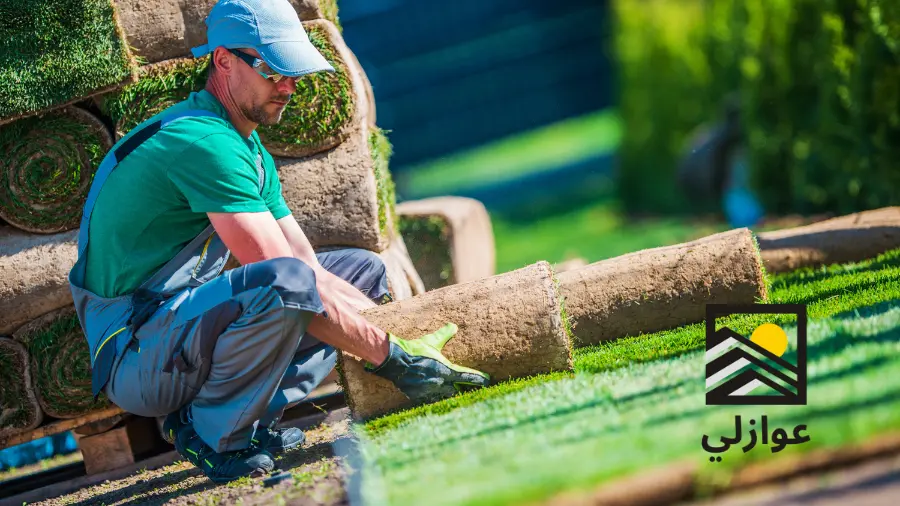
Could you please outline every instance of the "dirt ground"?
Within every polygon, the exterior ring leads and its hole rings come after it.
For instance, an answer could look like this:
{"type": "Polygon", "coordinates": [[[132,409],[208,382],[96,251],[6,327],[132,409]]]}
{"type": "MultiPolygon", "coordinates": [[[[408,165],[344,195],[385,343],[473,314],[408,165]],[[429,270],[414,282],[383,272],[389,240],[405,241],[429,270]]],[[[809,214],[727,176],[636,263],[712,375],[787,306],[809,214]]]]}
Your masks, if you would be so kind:
{"type": "Polygon", "coordinates": [[[135,505],[276,505],[349,505],[344,485],[344,470],[340,458],[334,455],[334,443],[349,436],[350,421],[346,416],[336,421],[324,422],[316,427],[305,431],[307,439],[302,448],[285,453],[276,459],[278,469],[289,472],[294,480],[286,480],[270,487],[263,486],[264,478],[239,480],[229,484],[216,486],[189,462],[181,460],[159,469],[141,470],[123,479],[105,482],[64,495],[30,504],[46,506],[75,505],[79,506],[98,505],[114,506],[135,505]]]}

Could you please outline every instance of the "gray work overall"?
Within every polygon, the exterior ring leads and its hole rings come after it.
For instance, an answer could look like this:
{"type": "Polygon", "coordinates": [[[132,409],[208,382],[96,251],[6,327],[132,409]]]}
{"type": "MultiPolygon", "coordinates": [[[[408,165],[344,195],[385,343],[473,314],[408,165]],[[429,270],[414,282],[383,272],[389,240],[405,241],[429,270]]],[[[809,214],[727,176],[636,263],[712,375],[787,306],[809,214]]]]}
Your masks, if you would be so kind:
{"type": "MultiPolygon", "coordinates": [[[[192,116],[215,116],[206,110],[174,113],[140,127],[117,143],[104,159],[96,173],[84,207],[78,239],[78,260],[68,275],[75,307],[91,352],[93,395],[104,391],[122,410],[142,416],[164,416],[190,403],[194,429],[217,452],[247,448],[256,428],[275,425],[285,409],[306,397],[335,366],[336,351],[305,332],[314,315],[324,313],[312,269],[296,258],[279,258],[245,265],[221,274],[230,254],[211,224],[133,293],[113,298],[103,298],[84,288],[86,258],[91,212],[105,180],[125,157],[167,124],[192,116]]],[[[346,248],[316,254],[323,268],[348,281],[377,303],[389,298],[384,266],[375,254],[361,249],[346,248]]],[[[257,160],[261,190],[265,174],[260,153],[257,160]]]]}

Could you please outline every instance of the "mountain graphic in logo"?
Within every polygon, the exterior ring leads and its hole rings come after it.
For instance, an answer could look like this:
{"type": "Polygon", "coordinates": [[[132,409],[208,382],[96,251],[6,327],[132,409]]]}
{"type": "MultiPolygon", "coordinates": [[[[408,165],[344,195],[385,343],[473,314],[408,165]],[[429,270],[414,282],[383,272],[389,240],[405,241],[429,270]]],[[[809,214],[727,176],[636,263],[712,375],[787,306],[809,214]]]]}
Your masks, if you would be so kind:
{"type": "Polygon", "coordinates": [[[762,304],[744,305],[708,304],[707,308],[706,331],[706,405],[806,405],[806,307],[799,304],[762,304]],[[717,328],[716,319],[739,314],[763,314],[767,315],[786,314],[795,315],[797,319],[797,330],[795,348],[789,359],[784,356],[789,344],[787,333],[776,323],[764,323],[756,327],[748,337],[724,325],[717,328]]]}

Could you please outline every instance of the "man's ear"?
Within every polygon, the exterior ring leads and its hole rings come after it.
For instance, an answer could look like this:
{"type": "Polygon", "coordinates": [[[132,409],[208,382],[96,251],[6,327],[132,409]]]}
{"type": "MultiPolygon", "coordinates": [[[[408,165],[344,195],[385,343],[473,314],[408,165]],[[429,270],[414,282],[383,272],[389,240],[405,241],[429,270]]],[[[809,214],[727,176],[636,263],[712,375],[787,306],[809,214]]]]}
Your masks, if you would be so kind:
{"type": "Polygon", "coordinates": [[[232,66],[234,62],[230,52],[226,48],[219,46],[214,51],[212,55],[212,60],[211,64],[215,65],[217,72],[228,76],[232,70],[232,66]]]}

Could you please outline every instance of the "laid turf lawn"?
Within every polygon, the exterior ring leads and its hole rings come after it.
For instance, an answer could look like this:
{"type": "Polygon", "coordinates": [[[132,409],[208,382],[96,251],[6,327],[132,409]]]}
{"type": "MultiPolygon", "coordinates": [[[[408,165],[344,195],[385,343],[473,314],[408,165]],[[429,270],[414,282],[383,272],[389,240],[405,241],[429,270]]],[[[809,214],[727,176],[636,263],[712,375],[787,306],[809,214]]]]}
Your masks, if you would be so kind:
{"type": "MultiPolygon", "coordinates": [[[[900,249],[866,262],[802,271],[770,277],[770,302],[805,303],[808,311],[808,405],[729,407],[705,406],[703,324],[697,324],[578,350],[575,356],[576,373],[548,375],[500,385],[442,402],[378,419],[367,424],[364,453],[372,465],[364,475],[373,499],[383,493],[391,504],[512,504],[543,499],[564,491],[592,488],[606,481],[652,467],[687,460],[703,465],[705,481],[719,481],[733,468],[751,461],[768,461],[816,449],[856,443],[900,427],[900,275],[900,249]],[[811,441],[774,454],[762,444],[745,454],[737,447],[724,454],[722,463],[711,463],[699,444],[704,433],[714,438],[734,433],[734,415],[757,419],[767,414],[770,430],[780,426],[790,433],[795,425],[806,424],[811,441]]],[[[770,317],[734,317],[727,323],[736,330],[748,332],[770,317]]],[[[781,321],[789,335],[797,330],[788,321],[781,321]]]]}

